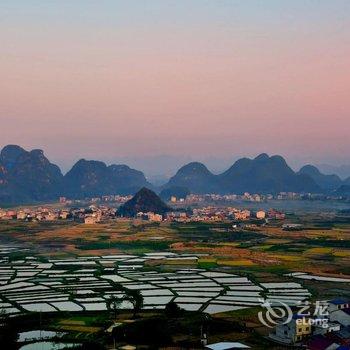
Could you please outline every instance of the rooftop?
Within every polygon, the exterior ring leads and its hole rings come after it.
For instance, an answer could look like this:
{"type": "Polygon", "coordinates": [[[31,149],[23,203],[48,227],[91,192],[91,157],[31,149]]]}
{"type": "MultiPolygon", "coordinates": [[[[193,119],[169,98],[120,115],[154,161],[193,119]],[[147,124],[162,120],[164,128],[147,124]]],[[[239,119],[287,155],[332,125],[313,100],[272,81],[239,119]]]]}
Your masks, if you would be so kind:
{"type": "Polygon", "coordinates": [[[206,346],[206,348],[214,350],[221,350],[238,349],[249,349],[250,347],[244,344],[237,342],[220,342],[218,343],[210,344],[206,346]]]}
{"type": "Polygon", "coordinates": [[[330,299],[329,303],[336,305],[348,304],[349,302],[349,300],[348,299],[340,298],[336,298],[331,300],[330,299]]]}

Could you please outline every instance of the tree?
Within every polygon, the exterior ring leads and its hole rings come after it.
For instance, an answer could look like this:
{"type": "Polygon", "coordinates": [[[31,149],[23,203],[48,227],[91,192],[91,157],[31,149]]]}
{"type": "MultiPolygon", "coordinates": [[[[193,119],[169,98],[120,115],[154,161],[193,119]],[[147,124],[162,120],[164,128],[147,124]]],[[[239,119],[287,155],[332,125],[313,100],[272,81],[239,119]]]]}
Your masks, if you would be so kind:
{"type": "Polygon", "coordinates": [[[176,302],[172,301],[170,301],[165,307],[165,314],[170,318],[174,318],[178,317],[181,313],[182,309],[180,308],[176,302]]]}
{"type": "Polygon", "coordinates": [[[106,303],[107,309],[113,311],[114,313],[114,319],[116,319],[117,315],[117,311],[122,303],[124,299],[124,298],[119,297],[115,295],[112,295],[107,301],[106,303]]]}
{"type": "Polygon", "coordinates": [[[0,340],[1,348],[8,349],[15,349],[16,345],[17,333],[14,326],[13,325],[9,316],[6,312],[5,309],[1,308],[0,311],[0,340]]]}
{"type": "Polygon", "coordinates": [[[133,310],[134,312],[133,317],[136,317],[137,313],[142,310],[143,304],[143,297],[140,291],[141,290],[132,290],[126,289],[125,291],[125,295],[124,300],[129,301],[133,306],[133,310]]]}

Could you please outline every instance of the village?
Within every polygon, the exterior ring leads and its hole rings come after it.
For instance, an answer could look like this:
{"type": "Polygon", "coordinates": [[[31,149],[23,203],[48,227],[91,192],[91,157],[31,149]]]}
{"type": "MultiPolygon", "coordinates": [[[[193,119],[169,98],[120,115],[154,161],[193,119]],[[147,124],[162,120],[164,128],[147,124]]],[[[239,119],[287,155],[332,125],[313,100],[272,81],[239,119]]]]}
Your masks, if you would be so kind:
{"type": "MultiPolygon", "coordinates": [[[[182,210],[170,211],[163,215],[152,212],[138,212],[135,218],[152,222],[172,221],[181,222],[218,222],[227,220],[244,221],[255,219],[261,221],[270,219],[279,220],[285,219],[285,213],[274,209],[266,210],[251,211],[246,209],[239,209],[231,206],[225,207],[208,206],[201,208],[196,208],[192,210],[182,210]]],[[[95,224],[101,222],[105,222],[112,219],[118,219],[116,208],[103,205],[91,205],[86,208],[76,208],[58,209],[47,207],[41,207],[13,209],[0,209],[0,220],[41,221],[47,221],[68,220],[80,222],[87,224],[95,224]]]]}
{"type": "MultiPolygon", "coordinates": [[[[0,209],[1,238],[3,242],[0,292],[2,299],[2,312],[19,322],[27,316],[44,314],[52,322],[44,331],[65,332],[66,338],[55,339],[56,343],[80,345],[100,339],[108,348],[117,336],[119,347],[158,344],[156,332],[152,330],[158,319],[171,323],[175,321],[166,310],[174,310],[183,316],[175,322],[198,322],[194,333],[186,331],[162,340],[165,344],[196,349],[279,349],[283,347],[305,348],[309,350],[343,350],[349,348],[350,319],[348,263],[348,214],[335,210],[309,213],[300,208],[294,212],[280,205],[275,208],[269,205],[283,202],[264,202],[261,197],[252,196],[251,206],[232,199],[222,202],[214,195],[198,196],[190,195],[183,199],[172,196],[165,202],[151,190],[143,188],[134,196],[111,196],[84,201],[61,198],[60,202],[0,209]],[[138,323],[151,324],[150,339],[144,340],[137,331],[130,339],[119,332],[132,332],[138,323]],[[135,311],[130,295],[135,291],[142,302],[137,312],[139,316],[125,316],[135,311]],[[66,326],[74,316],[88,320],[74,329],[66,326]],[[219,329],[214,333],[205,331],[206,320],[219,329]],[[93,332],[90,321],[98,317],[104,322],[94,324],[93,332]],[[233,334],[225,328],[237,327],[237,334],[233,334]],[[111,306],[114,299],[119,306],[114,310],[111,306]],[[86,335],[84,341],[79,337],[82,332],[86,335]],[[323,240],[331,234],[333,239],[323,240]]],[[[23,346],[36,340],[18,341],[23,346]]],[[[19,323],[14,328],[24,332],[19,323]]]]}

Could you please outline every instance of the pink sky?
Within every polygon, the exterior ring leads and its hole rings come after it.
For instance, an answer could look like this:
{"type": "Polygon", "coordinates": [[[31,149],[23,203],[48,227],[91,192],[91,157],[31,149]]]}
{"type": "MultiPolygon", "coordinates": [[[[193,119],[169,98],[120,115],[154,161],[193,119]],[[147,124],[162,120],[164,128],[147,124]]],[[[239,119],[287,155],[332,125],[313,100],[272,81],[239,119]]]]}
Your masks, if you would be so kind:
{"type": "Polygon", "coordinates": [[[78,5],[69,7],[70,13],[55,11],[54,4],[41,8],[40,2],[28,1],[25,6],[13,6],[10,1],[5,6],[4,16],[0,26],[1,53],[0,60],[0,140],[0,144],[17,143],[29,148],[44,148],[53,160],[68,162],[80,157],[110,159],[121,157],[165,154],[199,156],[228,156],[254,155],[261,152],[278,153],[287,157],[316,162],[347,162],[350,143],[350,13],[345,1],[335,1],[328,5],[307,1],[300,3],[280,6],[274,0],[268,9],[257,7],[246,8],[238,1],[238,8],[232,7],[225,1],[218,1],[212,9],[206,2],[190,1],[194,14],[187,14],[186,2],[167,2],[168,6],[155,1],[149,9],[145,1],[128,6],[126,1],[119,9],[114,2],[104,1],[96,14],[91,7],[81,13],[78,5]],[[119,18],[118,9],[125,15],[119,18]]]}

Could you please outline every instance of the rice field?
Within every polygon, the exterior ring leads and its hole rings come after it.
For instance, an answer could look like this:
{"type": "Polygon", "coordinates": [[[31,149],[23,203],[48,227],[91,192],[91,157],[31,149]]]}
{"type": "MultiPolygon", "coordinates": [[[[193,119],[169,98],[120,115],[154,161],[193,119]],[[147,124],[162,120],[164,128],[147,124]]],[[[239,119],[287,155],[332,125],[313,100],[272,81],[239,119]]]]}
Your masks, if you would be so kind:
{"type": "Polygon", "coordinates": [[[345,283],[349,283],[350,285],[350,278],[344,278],[327,276],[323,276],[305,273],[303,272],[295,272],[293,273],[287,274],[287,276],[299,279],[309,280],[326,282],[345,283]]]}
{"type": "MultiPolygon", "coordinates": [[[[141,291],[145,310],[162,309],[172,300],[182,308],[191,311],[203,311],[209,313],[217,313],[238,310],[258,306],[268,301],[272,303],[281,301],[294,304],[309,298],[312,294],[296,282],[287,282],[261,283],[251,280],[247,277],[223,271],[218,268],[214,271],[200,268],[190,268],[180,265],[169,271],[154,271],[146,264],[150,261],[161,259],[165,261],[190,261],[203,259],[202,255],[167,252],[148,253],[140,255],[121,254],[115,255],[89,256],[65,259],[51,259],[44,263],[33,256],[12,262],[8,257],[8,253],[11,249],[0,250],[0,307],[6,313],[14,315],[35,312],[67,312],[108,311],[108,298],[115,295],[121,298],[127,289],[141,291]]],[[[133,304],[124,300],[118,308],[122,309],[131,309],[133,304]]]]}

